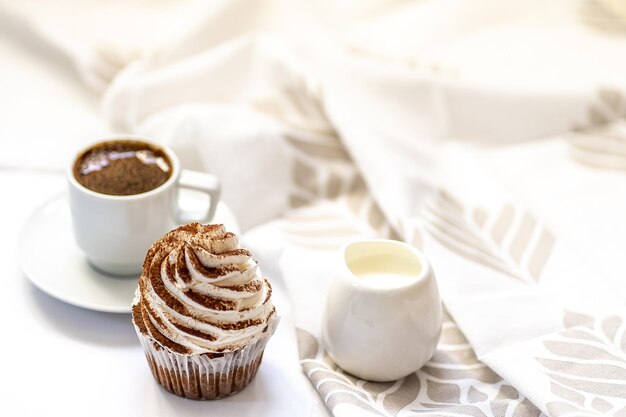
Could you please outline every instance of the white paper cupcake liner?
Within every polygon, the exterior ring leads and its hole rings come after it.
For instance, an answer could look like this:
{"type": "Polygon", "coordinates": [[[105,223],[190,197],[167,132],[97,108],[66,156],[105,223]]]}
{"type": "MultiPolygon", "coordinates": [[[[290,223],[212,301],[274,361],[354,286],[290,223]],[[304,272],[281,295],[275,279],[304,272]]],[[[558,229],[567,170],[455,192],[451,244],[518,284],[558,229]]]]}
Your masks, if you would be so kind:
{"type": "Polygon", "coordinates": [[[154,377],[165,389],[179,396],[198,400],[219,399],[233,394],[243,389],[252,379],[256,373],[261,362],[264,350],[267,342],[273,334],[279,321],[275,314],[270,320],[264,333],[252,344],[234,351],[224,353],[221,357],[211,358],[205,354],[195,354],[187,355],[176,353],[164,348],[148,336],[143,334],[135,325],[135,328],[154,377]]]}

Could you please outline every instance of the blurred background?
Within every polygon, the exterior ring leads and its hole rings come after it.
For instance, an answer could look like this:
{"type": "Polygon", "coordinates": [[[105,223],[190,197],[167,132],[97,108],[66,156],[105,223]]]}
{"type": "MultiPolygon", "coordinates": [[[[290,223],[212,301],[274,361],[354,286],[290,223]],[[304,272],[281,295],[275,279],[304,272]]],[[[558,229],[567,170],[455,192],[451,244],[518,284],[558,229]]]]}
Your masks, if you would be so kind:
{"type": "Polygon", "coordinates": [[[626,78],[626,3],[618,0],[532,0],[308,1],[258,0],[205,1],[136,0],[128,1],[28,0],[17,2],[0,0],[0,147],[0,166],[4,170],[30,170],[60,174],[77,149],[110,133],[137,133],[174,147],[185,167],[213,172],[222,178],[225,202],[233,209],[244,231],[318,198],[331,199],[349,192],[364,182],[388,219],[395,217],[387,203],[400,196],[413,209],[421,204],[421,191],[439,188],[456,145],[475,150],[505,150],[515,164],[501,163],[490,176],[522,183],[527,180],[526,161],[553,158],[545,154],[556,141],[563,148],[559,152],[587,166],[622,170],[626,165],[624,130],[626,78]],[[410,186],[385,186],[390,160],[398,169],[396,185],[408,178],[410,186]]]}
{"type": "MultiPolygon", "coordinates": [[[[414,71],[443,73],[447,79],[460,80],[472,88],[496,89],[503,94],[522,91],[527,94],[561,92],[576,95],[592,84],[619,85],[625,64],[621,58],[625,33],[626,5],[618,0],[491,1],[487,0],[391,1],[309,1],[293,2],[278,0],[242,1],[146,0],[117,1],[27,0],[18,2],[0,1],[0,17],[2,89],[2,138],[14,138],[12,152],[2,152],[2,165],[16,163],[15,155],[22,155],[19,163],[54,164],[50,155],[60,146],[98,136],[110,129],[127,129],[135,127],[102,109],[102,101],[118,77],[134,63],[141,62],[155,69],[190,60],[243,38],[268,37],[297,57],[317,83],[322,77],[320,68],[332,52],[398,65],[414,71]]],[[[206,102],[225,98],[206,95],[206,102]]]]}

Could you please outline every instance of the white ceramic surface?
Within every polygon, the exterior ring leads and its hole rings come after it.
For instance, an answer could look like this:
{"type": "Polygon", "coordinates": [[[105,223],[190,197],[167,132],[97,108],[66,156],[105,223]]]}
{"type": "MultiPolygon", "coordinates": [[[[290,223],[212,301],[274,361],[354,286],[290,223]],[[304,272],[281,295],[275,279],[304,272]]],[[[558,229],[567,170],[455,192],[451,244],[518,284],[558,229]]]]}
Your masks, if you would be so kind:
{"type": "Polygon", "coordinates": [[[418,370],[432,357],[440,337],[442,322],[442,306],[434,274],[425,256],[417,249],[402,242],[387,240],[367,240],[348,243],[341,248],[336,267],[328,292],[322,325],[322,336],[329,355],[341,368],[360,378],[373,381],[392,381],[406,376],[418,370]]]}
{"type": "Polygon", "coordinates": [[[219,200],[220,190],[220,183],[217,177],[209,174],[181,169],[178,158],[169,148],[155,144],[142,137],[124,135],[105,138],[100,143],[121,139],[147,142],[165,152],[171,162],[172,170],[170,178],[162,185],[152,190],[139,194],[118,196],[104,194],[92,191],[78,182],[74,176],[73,167],[76,159],[98,144],[93,144],[79,152],[68,167],[67,173],[69,189],[69,198],[74,235],[78,246],[89,260],[93,264],[103,271],[119,275],[134,275],[139,274],[147,248],[167,231],[180,224],[192,221],[207,223],[212,220],[219,200]],[[181,208],[179,201],[179,189],[188,189],[204,193],[210,197],[206,210],[195,215],[181,208]]]}
{"type": "MultiPolygon", "coordinates": [[[[18,251],[20,265],[24,273],[32,283],[48,294],[58,299],[74,305],[89,309],[107,312],[126,313],[131,311],[131,304],[137,284],[136,277],[119,277],[105,274],[92,267],[87,261],[75,242],[72,230],[70,211],[67,194],[64,193],[51,199],[35,211],[21,229],[18,251]]],[[[230,232],[239,233],[239,227],[233,214],[224,203],[219,202],[214,219],[214,223],[223,223],[230,232]]]]}

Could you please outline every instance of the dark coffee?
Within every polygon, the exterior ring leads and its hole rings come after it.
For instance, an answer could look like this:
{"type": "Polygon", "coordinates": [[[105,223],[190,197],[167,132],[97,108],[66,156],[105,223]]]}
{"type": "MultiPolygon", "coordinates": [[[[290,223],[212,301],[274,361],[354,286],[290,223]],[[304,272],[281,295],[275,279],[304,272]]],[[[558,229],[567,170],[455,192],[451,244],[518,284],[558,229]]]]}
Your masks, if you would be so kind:
{"type": "Polygon", "coordinates": [[[143,193],[154,189],[165,183],[170,177],[173,170],[171,161],[161,149],[144,142],[132,140],[116,140],[99,144],[89,149],[79,156],[74,164],[73,171],[74,176],[79,183],[91,190],[103,194],[123,196],[143,193]]]}

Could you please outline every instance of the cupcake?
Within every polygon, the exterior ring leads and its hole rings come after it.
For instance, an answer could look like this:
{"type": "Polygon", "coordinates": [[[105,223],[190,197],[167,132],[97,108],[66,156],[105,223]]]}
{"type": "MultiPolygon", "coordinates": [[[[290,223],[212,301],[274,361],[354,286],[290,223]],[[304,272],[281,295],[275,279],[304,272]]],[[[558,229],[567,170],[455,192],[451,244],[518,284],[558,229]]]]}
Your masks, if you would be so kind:
{"type": "Polygon", "coordinates": [[[217,399],[239,392],[251,381],[260,365],[266,343],[273,333],[278,321],[275,309],[271,301],[272,289],[267,279],[263,278],[249,251],[238,247],[238,236],[224,230],[223,225],[204,225],[193,223],[172,230],[154,244],[147,253],[132,310],[132,319],[153,375],[162,386],[174,394],[191,399],[217,399]]]}

